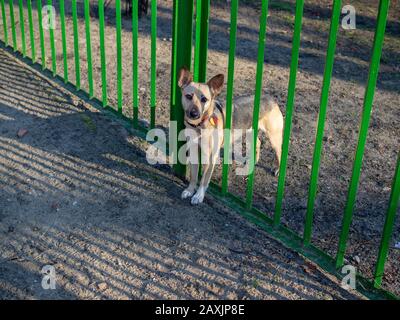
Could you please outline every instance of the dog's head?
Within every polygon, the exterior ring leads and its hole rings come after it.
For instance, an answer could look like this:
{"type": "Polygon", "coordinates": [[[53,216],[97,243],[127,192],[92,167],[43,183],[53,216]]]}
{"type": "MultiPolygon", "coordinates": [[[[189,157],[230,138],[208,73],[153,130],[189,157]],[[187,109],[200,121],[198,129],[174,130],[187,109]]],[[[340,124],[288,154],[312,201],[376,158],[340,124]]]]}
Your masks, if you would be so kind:
{"type": "Polygon", "coordinates": [[[178,86],[181,88],[182,94],[182,103],[186,121],[192,125],[196,125],[200,124],[205,115],[214,112],[210,109],[214,107],[214,100],[221,92],[224,82],[224,75],[219,74],[210,79],[207,83],[197,83],[193,82],[193,77],[189,70],[184,67],[179,72],[178,86]]]}

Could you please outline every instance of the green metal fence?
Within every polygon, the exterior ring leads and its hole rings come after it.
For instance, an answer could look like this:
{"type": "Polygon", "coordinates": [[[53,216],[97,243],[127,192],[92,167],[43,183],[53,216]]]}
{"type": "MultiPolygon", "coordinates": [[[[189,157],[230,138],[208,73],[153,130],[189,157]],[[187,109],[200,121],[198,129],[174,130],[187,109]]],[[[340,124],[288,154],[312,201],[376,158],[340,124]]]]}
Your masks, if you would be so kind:
{"type": "MultiPolygon", "coordinates": [[[[317,190],[325,121],[329,96],[342,1],[333,0],[329,34],[312,165],[304,230],[303,235],[299,235],[281,224],[282,204],[284,196],[285,182],[290,141],[298,67],[304,0],[296,0],[292,48],[282,155],[273,220],[253,206],[255,142],[256,144],[260,100],[262,89],[266,32],[268,12],[268,0],[262,0],[260,16],[255,93],[253,115],[253,128],[252,155],[245,199],[238,198],[229,192],[229,163],[223,162],[221,185],[212,184],[211,189],[215,196],[269,232],[289,247],[296,250],[336,276],[341,277],[340,269],[343,265],[360,175],[376,85],[389,6],[389,0],[380,0],[367,84],[365,91],[363,110],[353,168],[336,258],[331,256],[317,248],[311,243],[313,223],[314,206],[317,190]]],[[[116,24],[116,57],[107,57],[105,46],[105,13],[104,0],[98,0],[99,37],[101,61],[101,95],[99,100],[95,97],[92,58],[92,41],[94,41],[91,30],[89,0],[83,0],[85,31],[88,92],[82,92],[81,87],[80,35],[78,29],[77,0],[71,1],[73,27],[71,31],[66,29],[64,0],[59,0],[59,20],[61,27],[62,53],[64,70],[62,75],[57,75],[56,50],[53,29],[44,28],[42,10],[43,4],[41,0],[36,1],[37,12],[33,11],[32,0],[18,0],[19,21],[24,21],[24,8],[27,7],[30,45],[30,57],[27,52],[27,37],[24,23],[19,24],[21,36],[21,47],[17,41],[14,2],[5,0],[0,0],[1,17],[3,26],[0,43],[1,47],[17,52],[20,58],[38,68],[37,58],[40,53],[41,69],[63,82],[74,92],[86,96],[96,105],[112,111],[127,121],[136,129],[145,132],[157,124],[156,117],[157,93],[156,87],[157,53],[157,0],[151,0],[151,24],[150,115],[149,128],[141,125],[139,121],[138,60],[138,1],[132,0],[132,57],[122,56],[121,27],[121,0],[115,0],[116,24]],[[132,59],[132,118],[128,118],[122,114],[122,59],[132,59]],[[106,65],[109,58],[117,59],[117,108],[108,105],[107,78],[106,65]],[[67,44],[67,35],[73,33],[75,75],[68,74],[67,44]],[[39,43],[35,43],[34,15],[38,17],[39,43]],[[45,32],[49,32],[50,56],[45,47],[45,32]],[[51,65],[49,71],[46,62],[51,59],[51,65]]],[[[210,0],[173,0],[171,75],[170,119],[178,122],[178,131],[184,127],[180,91],[177,85],[177,74],[181,66],[190,66],[192,61],[195,81],[206,82],[206,77],[210,0]],[[192,35],[194,12],[196,12],[195,21],[195,33],[192,35]],[[194,41],[194,56],[192,60],[193,37],[194,41]]],[[[380,289],[400,195],[400,156],[399,154],[395,173],[373,280],[369,280],[358,274],[357,279],[362,285],[360,291],[371,297],[396,298],[393,294],[380,289]]],[[[230,44],[228,62],[226,108],[226,128],[230,129],[232,124],[232,110],[237,24],[239,0],[230,0],[230,44]]],[[[229,134],[224,140],[224,159],[229,158],[231,147],[229,134]]],[[[178,175],[184,176],[186,168],[184,164],[179,163],[173,166],[178,175]]],[[[52,5],[52,0],[48,0],[46,5],[52,5]]]]}

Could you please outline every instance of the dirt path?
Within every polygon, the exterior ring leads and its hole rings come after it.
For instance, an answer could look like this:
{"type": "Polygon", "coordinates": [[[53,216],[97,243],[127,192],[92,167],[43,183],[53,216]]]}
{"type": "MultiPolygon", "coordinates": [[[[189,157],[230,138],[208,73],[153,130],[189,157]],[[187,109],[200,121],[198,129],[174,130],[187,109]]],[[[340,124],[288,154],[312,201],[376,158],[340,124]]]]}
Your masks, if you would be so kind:
{"type": "MultiPolygon", "coordinates": [[[[334,256],[337,248],[359,129],[372,45],[378,4],[377,0],[352,0],[351,4],[356,8],[356,30],[339,29],[327,115],[313,227],[313,243],[334,256]]],[[[372,278],[384,222],[399,147],[400,125],[399,91],[400,83],[400,0],[392,0],[390,8],[374,105],[348,246],[345,258],[368,277],[372,278]]],[[[316,127],[318,116],[332,1],[328,0],[311,0],[305,2],[293,122],[283,208],[282,222],[301,235],[303,231],[316,127]]],[[[277,99],[284,114],[287,94],[294,15],[294,0],[270,0],[265,53],[264,88],[277,99]]],[[[235,96],[254,92],[260,5],[260,1],[240,1],[238,25],[234,91],[235,96]]],[[[157,125],[168,126],[169,114],[172,0],[158,0],[157,24],[157,125]]],[[[230,11],[226,0],[212,0],[210,15],[208,63],[207,74],[227,73],[230,11]]],[[[274,213],[277,178],[271,175],[274,159],[269,142],[263,138],[261,158],[256,170],[254,201],[256,207],[272,217],[274,213]]],[[[151,23],[149,15],[139,20],[139,112],[141,118],[149,119],[150,84],[150,37],[151,23]]],[[[115,107],[117,103],[116,49],[115,12],[111,5],[106,12],[105,42],[107,57],[107,85],[109,104],[115,107]]],[[[122,17],[123,94],[123,112],[129,117],[132,113],[132,47],[131,18],[122,17]]],[[[400,241],[400,219],[396,220],[383,282],[385,288],[400,294],[400,251],[393,245],[400,241]]],[[[101,73],[97,8],[93,0],[91,22],[93,72],[96,96],[101,97],[101,73]]],[[[85,32],[82,1],[78,0],[80,65],[82,89],[88,90],[85,32]]],[[[70,0],[66,0],[67,57],[69,80],[75,82],[75,69],[71,9],[70,0]]],[[[231,170],[229,179],[231,192],[243,198],[246,192],[246,182],[231,170]]],[[[55,29],[57,73],[64,74],[60,22],[55,29]]],[[[50,68],[52,64],[50,51],[49,32],[45,32],[46,59],[44,63],[50,68]]],[[[21,37],[19,25],[18,2],[14,0],[17,39],[20,47],[21,37]]],[[[33,17],[36,43],[40,43],[36,13],[33,17]]],[[[213,179],[218,184],[221,180],[221,168],[217,166],[213,179]]],[[[57,15],[59,23],[59,0],[53,0],[57,15]]],[[[29,30],[26,7],[25,8],[25,30],[29,30]]],[[[37,47],[37,56],[40,63],[40,51],[37,47]]],[[[30,46],[27,40],[27,51],[30,55],[30,46]]],[[[226,91],[220,97],[224,103],[226,91]]],[[[0,37],[4,36],[0,27],[0,37]]]]}
{"type": "Polygon", "coordinates": [[[204,205],[195,208],[179,198],[183,186],[169,173],[168,168],[155,168],[148,165],[143,156],[143,142],[132,136],[119,124],[30,70],[0,49],[0,299],[18,298],[39,299],[103,299],[168,298],[289,299],[357,299],[358,295],[346,291],[295,253],[283,247],[263,232],[235,214],[220,206],[209,195],[204,205]],[[44,290],[41,286],[41,268],[46,265],[54,265],[57,275],[56,290],[44,290]],[[16,135],[19,128],[26,128],[29,132],[20,139],[16,135]]]}

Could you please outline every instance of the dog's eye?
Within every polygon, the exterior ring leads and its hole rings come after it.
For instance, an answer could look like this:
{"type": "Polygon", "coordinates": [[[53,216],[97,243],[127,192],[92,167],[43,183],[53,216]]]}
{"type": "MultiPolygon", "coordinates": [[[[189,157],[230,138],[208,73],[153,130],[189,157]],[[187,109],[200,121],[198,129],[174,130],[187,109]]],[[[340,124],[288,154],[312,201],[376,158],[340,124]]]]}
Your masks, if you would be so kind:
{"type": "Polygon", "coordinates": [[[193,96],[194,95],[188,94],[185,95],[186,99],[191,100],[192,100],[193,96]]]}
{"type": "Polygon", "coordinates": [[[201,97],[201,102],[204,103],[205,103],[209,100],[204,96],[201,97]]]}

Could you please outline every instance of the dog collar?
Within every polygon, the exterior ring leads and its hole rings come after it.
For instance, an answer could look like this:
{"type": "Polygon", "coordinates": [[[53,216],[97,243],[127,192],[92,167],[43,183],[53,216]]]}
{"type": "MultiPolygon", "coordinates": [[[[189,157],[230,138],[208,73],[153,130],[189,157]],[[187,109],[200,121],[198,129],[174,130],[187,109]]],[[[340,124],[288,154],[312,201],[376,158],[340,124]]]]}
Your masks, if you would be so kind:
{"type": "Polygon", "coordinates": [[[208,120],[211,125],[215,127],[218,125],[218,116],[214,113],[210,116],[207,114],[205,114],[200,122],[196,125],[189,123],[191,122],[185,121],[188,125],[189,125],[194,128],[202,127],[203,124],[208,120]]]}
{"type": "MultiPolygon", "coordinates": [[[[196,128],[200,127],[208,120],[210,124],[214,127],[217,127],[218,125],[218,121],[219,121],[218,117],[214,111],[211,116],[207,113],[204,115],[203,116],[200,122],[196,125],[194,125],[189,122],[185,120],[185,122],[191,126],[191,127],[196,128]]],[[[222,116],[223,119],[224,117],[222,107],[218,101],[215,101],[215,105],[216,107],[220,112],[222,116]]]]}

